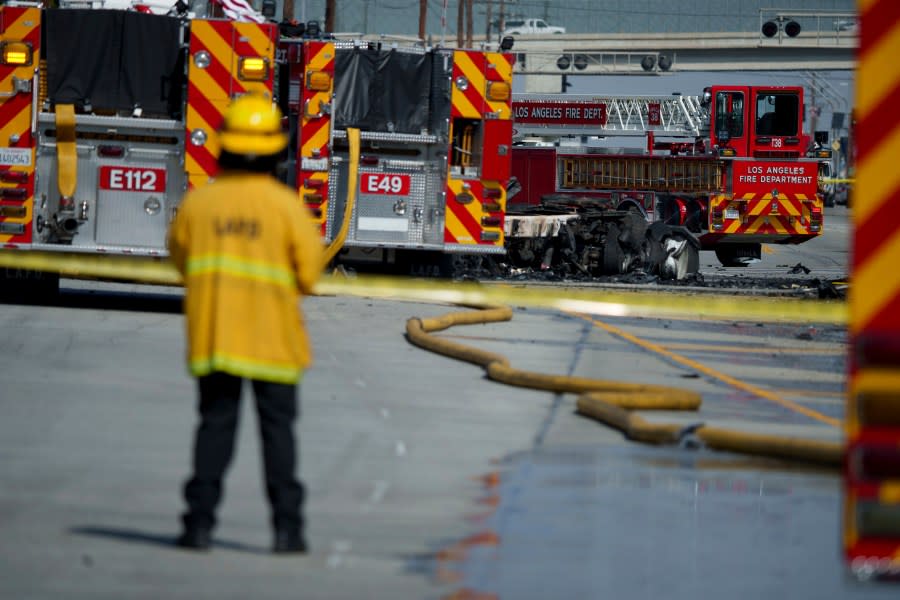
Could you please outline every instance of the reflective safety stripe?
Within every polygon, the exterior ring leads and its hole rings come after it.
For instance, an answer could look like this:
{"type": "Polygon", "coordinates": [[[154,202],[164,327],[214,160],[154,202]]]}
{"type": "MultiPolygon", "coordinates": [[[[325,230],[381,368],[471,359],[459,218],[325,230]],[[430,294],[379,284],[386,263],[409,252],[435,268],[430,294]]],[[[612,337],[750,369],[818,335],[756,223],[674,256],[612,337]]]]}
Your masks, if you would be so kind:
{"type": "Polygon", "coordinates": [[[187,277],[215,273],[222,273],[237,277],[262,281],[292,289],[296,288],[296,282],[294,274],[287,269],[267,263],[251,261],[240,257],[216,254],[192,257],[187,260],[186,271],[187,277]]]}
{"type": "Polygon", "coordinates": [[[259,362],[249,358],[217,353],[210,357],[199,358],[190,360],[190,371],[192,375],[199,377],[208,375],[214,372],[226,372],[236,376],[279,383],[295,383],[301,378],[302,370],[292,365],[259,362]]]}

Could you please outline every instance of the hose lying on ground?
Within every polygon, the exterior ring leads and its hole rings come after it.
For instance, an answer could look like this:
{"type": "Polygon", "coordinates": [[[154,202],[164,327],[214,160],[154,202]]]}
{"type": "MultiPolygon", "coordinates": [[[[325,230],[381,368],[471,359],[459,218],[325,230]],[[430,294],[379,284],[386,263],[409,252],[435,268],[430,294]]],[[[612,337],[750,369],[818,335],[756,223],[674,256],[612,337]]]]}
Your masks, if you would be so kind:
{"type": "Polygon", "coordinates": [[[628,383],[579,377],[543,374],[519,370],[511,367],[508,359],[504,356],[431,335],[455,325],[492,323],[512,320],[512,309],[508,307],[486,307],[481,310],[450,313],[434,318],[410,318],[406,325],[407,338],[413,344],[430,351],[484,367],[489,378],[510,385],[554,392],[579,394],[575,403],[579,413],[618,429],[629,439],[654,444],[678,444],[690,447],[704,446],[714,449],[788,460],[794,460],[839,468],[842,464],[843,448],[842,443],[748,433],[698,424],[688,425],[649,423],[631,410],[672,410],[697,411],[702,401],[699,393],[666,386],[628,383]]]}

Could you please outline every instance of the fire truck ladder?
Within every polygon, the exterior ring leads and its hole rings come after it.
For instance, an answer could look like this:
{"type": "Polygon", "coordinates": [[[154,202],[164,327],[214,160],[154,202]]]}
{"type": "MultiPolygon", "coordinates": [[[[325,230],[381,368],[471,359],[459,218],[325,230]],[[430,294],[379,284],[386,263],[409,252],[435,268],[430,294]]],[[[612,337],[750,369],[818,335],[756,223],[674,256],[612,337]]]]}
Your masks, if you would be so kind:
{"type": "Polygon", "coordinates": [[[645,157],[606,155],[562,155],[558,164],[560,189],[568,191],[620,189],[677,193],[715,193],[722,190],[724,183],[724,167],[721,160],[706,158],[677,159],[669,157],[645,157]]]}
{"type": "Polygon", "coordinates": [[[544,103],[557,105],[561,103],[574,107],[605,105],[605,124],[594,125],[554,123],[550,118],[544,122],[517,122],[515,128],[517,137],[547,137],[593,135],[601,136],[620,135],[644,136],[649,132],[666,137],[697,137],[705,134],[704,128],[708,127],[708,112],[701,104],[700,96],[671,95],[667,96],[601,96],[578,94],[513,94],[513,103],[523,106],[533,106],[544,103]]]}

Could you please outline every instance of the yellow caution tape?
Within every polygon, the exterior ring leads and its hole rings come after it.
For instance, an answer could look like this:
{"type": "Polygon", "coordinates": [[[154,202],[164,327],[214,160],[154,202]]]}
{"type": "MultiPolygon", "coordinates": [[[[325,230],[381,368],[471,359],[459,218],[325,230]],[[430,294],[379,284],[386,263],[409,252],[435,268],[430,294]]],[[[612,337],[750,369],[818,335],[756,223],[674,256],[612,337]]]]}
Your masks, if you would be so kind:
{"type": "Polygon", "coordinates": [[[82,279],[104,279],[168,285],[181,285],[182,281],[177,271],[166,257],[109,255],[48,251],[0,250],[0,267],[56,273],[63,277],[82,279]]]}
{"type": "MultiPolygon", "coordinates": [[[[847,324],[848,308],[845,302],[761,297],[737,297],[714,293],[690,294],[663,289],[635,292],[571,286],[561,283],[557,286],[532,286],[516,283],[493,283],[457,282],[363,275],[351,277],[333,275],[324,277],[316,287],[317,295],[340,295],[467,305],[503,304],[547,308],[580,313],[619,316],[742,320],[740,321],[847,324]]],[[[88,279],[105,279],[167,285],[181,285],[180,276],[165,257],[121,256],[42,251],[0,250],[0,267],[53,272],[65,277],[88,279]]]]}
{"type": "Polygon", "coordinates": [[[802,299],[778,299],[762,297],[737,297],[720,294],[692,294],[676,293],[660,289],[652,291],[624,292],[594,288],[558,286],[550,287],[507,283],[497,284],[457,283],[400,279],[383,277],[360,277],[356,280],[330,279],[317,286],[317,293],[330,293],[480,306],[504,304],[549,308],[578,313],[620,316],[739,320],[743,321],[844,324],[848,321],[848,310],[845,302],[802,299]]]}
{"type": "Polygon", "coordinates": [[[840,183],[855,183],[855,178],[823,178],[819,180],[822,184],[840,183]]]}

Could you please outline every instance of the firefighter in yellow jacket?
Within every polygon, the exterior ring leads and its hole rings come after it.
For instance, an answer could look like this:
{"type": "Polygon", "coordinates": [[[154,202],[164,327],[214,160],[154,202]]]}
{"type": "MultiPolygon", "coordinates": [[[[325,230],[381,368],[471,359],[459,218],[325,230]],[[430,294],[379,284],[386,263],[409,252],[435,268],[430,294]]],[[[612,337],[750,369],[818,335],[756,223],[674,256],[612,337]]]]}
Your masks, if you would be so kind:
{"type": "Polygon", "coordinates": [[[184,529],[176,544],[185,548],[208,549],[216,521],[215,513],[223,492],[223,479],[233,454],[243,379],[251,381],[260,422],[267,496],[270,501],[275,552],[306,552],[303,515],[304,487],[296,475],[296,445],[293,428],[297,413],[297,385],[311,358],[310,344],[299,308],[300,295],[310,293],[322,269],[323,245],[313,223],[294,192],[272,177],[280,153],[287,146],[287,137],[281,130],[281,114],[269,99],[248,94],[234,101],[226,110],[220,134],[219,174],[211,184],[187,193],[168,234],[171,259],[184,277],[188,364],[191,374],[198,378],[200,420],[194,440],[193,473],[183,488],[188,511],[182,517],[184,529]]]}

